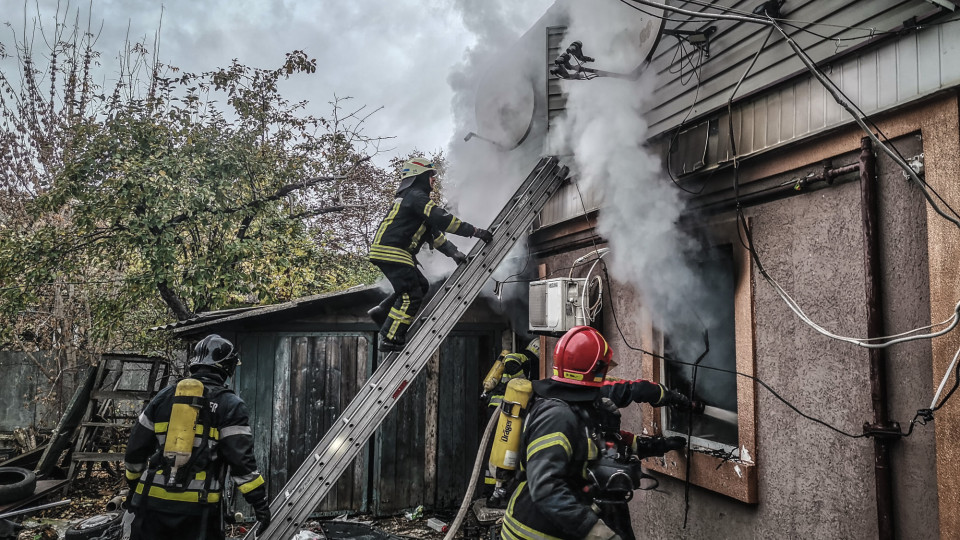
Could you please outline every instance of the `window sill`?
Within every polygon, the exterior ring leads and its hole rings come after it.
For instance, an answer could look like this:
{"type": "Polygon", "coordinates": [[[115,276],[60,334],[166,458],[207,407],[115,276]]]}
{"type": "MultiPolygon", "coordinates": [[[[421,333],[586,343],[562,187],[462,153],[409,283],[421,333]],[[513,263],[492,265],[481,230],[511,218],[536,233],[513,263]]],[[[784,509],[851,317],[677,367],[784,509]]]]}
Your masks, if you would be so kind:
{"type": "MultiPolygon", "coordinates": [[[[757,465],[750,463],[739,463],[732,460],[725,461],[715,456],[694,451],[691,466],[691,478],[693,484],[746,503],[755,504],[759,502],[757,491],[757,465]]],[[[642,461],[646,470],[685,480],[686,474],[686,459],[681,451],[673,451],[662,457],[648,458],[642,461]]]]}

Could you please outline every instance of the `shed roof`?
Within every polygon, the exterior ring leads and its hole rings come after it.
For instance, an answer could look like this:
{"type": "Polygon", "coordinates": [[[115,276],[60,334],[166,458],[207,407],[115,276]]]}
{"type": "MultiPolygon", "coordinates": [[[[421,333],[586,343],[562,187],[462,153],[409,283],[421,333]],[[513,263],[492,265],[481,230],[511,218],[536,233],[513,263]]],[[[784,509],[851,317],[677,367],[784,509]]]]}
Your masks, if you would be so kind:
{"type": "Polygon", "coordinates": [[[267,318],[279,316],[292,317],[305,312],[318,313],[331,313],[360,306],[370,306],[383,296],[383,290],[377,285],[360,285],[345,290],[325,293],[294,299],[287,302],[256,307],[221,310],[201,313],[190,319],[171,323],[153,328],[151,330],[170,330],[176,335],[184,337],[204,331],[212,326],[218,326],[231,323],[248,324],[267,318]]]}

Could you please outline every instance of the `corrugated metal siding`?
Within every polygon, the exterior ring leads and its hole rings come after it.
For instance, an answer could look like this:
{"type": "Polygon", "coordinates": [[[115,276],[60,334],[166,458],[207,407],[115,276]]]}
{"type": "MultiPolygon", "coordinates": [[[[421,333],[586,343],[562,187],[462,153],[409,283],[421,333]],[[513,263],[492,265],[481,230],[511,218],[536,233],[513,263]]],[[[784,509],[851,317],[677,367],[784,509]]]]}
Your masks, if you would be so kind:
{"type": "MultiPolygon", "coordinates": [[[[831,39],[827,40],[799,30],[786,28],[798,44],[806,50],[814,60],[820,61],[842,52],[845,46],[854,42],[839,42],[835,39],[868,35],[871,28],[882,31],[897,27],[912,16],[920,16],[934,10],[933,6],[925,2],[897,0],[872,0],[868,2],[831,2],[807,0],[787,2],[784,6],[783,18],[793,21],[805,21],[861,28],[848,30],[826,26],[814,26],[810,29],[831,39]]],[[[704,60],[701,68],[699,96],[691,118],[723,106],[768,31],[759,25],[731,21],[701,22],[668,22],[666,28],[673,29],[695,30],[712,25],[717,27],[717,32],[710,38],[709,59],[704,60]]],[[[678,126],[693,101],[697,86],[695,77],[683,84],[678,67],[679,59],[674,59],[677,43],[675,38],[665,35],[654,57],[652,68],[657,70],[658,80],[648,115],[652,135],[678,126]]],[[[737,93],[742,96],[801,71],[803,67],[786,42],[775,34],[737,93]]],[[[712,4],[750,12],[759,4],[754,1],[725,1],[712,4]]],[[[671,2],[671,4],[692,11],[711,11],[701,6],[688,2],[671,2]]],[[[911,85],[909,75],[905,74],[902,91],[911,85]]],[[[685,16],[670,14],[669,19],[688,20],[685,16]]]]}
{"type": "MultiPolygon", "coordinates": [[[[824,71],[865,113],[870,114],[909,102],[932,92],[960,84],[960,23],[956,28],[945,26],[929,27],[825,67],[824,71]]],[[[846,112],[813,76],[802,76],[735,106],[733,111],[734,135],[738,153],[742,156],[768,149],[852,121],[846,112]]],[[[710,130],[687,129],[677,137],[677,153],[671,156],[671,168],[676,175],[692,172],[704,166],[732,159],[727,126],[727,115],[724,111],[707,118],[710,130]],[[705,163],[699,156],[705,145],[708,151],[705,163]]]]}

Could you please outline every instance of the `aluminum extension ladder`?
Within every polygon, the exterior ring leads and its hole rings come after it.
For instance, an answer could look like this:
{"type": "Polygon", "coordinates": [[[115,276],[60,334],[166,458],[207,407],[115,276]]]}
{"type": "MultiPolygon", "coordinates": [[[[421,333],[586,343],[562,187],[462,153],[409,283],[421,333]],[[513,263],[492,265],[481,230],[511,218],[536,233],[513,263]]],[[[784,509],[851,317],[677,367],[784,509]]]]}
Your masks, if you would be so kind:
{"type": "Polygon", "coordinates": [[[490,226],[494,239],[489,245],[478,241],[469,255],[469,261],[455,270],[440,290],[421,311],[410,331],[407,345],[398,353],[391,353],[363,386],[298,470],[290,477],[283,490],[271,503],[272,525],[262,534],[254,535],[256,528],[244,537],[249,539],[288,540],[294,536],[332,488],[391,410],[480,292],[486,281],[520,238],[551,195],[556,192],[567,178],[568,168],[561,165],[556,157],[543,157],[490,226]]]}

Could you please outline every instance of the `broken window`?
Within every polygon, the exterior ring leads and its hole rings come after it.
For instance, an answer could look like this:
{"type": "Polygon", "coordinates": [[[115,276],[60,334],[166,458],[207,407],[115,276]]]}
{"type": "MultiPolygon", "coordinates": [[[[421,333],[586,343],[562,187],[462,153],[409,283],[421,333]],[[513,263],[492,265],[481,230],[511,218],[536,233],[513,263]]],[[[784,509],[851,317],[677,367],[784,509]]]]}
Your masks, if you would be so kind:
{"type": "Polygon", "coordinates": [[[736,278],[732,244],[724,244],[710,249],[696,267],[704,287],[694,307],[699,313],[686,327],[679,331],[689,346],[681,348],[671,342],[671,335],[663,335],[664,356],[693,364],[706,347],[700,338],[705,328],[709,341],[709,349],[696,368],[690,365],[671,362],[661,362],[662,380],[666,386],[687,395],[691,395],[691,386],[695,385],[692,395],[707,406],[703,415],[694,415],[690,426],[691,415],[668,407],[660,408],[665,435],[691,435],[693,444],[709,448],[730,451],[738,447],[737,390],[736,371],[736,325],[734,308],[736,278]]]}
{"type": "MultiPolygon", "coordinates": [[[[704,328],[709,339],[709,350],[697,366],[694,395],[706,404],[705,415],[693,417],[691,426],[689,413],[677,412],[668,407],[655,408],[643,406],[643,432],[648,435],[685,436],[690,432],[692,453],[688,465],[685,452],[671,453],[665,458],[644,459],[644,466],[655,472],[682,479],[689,473],[691,483],[748,503],[757,503],[755,383],[750,377],[755,373],[754,344],[752,266],[748,252],[738,239],[738,224],[731,220],[711,225],[709,229],[714,245],[702,253],[692,265],[706,286],[683,292],[683,301],[691,306],[690,315],[682,323],[672,322],[668,331],[658,330],[656,313],[644,314],[643,341],[653,354],[643,364],[643,376],[688,395],[694,382],[693,364],[704,351],[704,328]],[[679,360],[675,362],[659,360],[660,356],[679,360]]],[[[667,323],[661,320],[661,329],[667,323]]]]}

